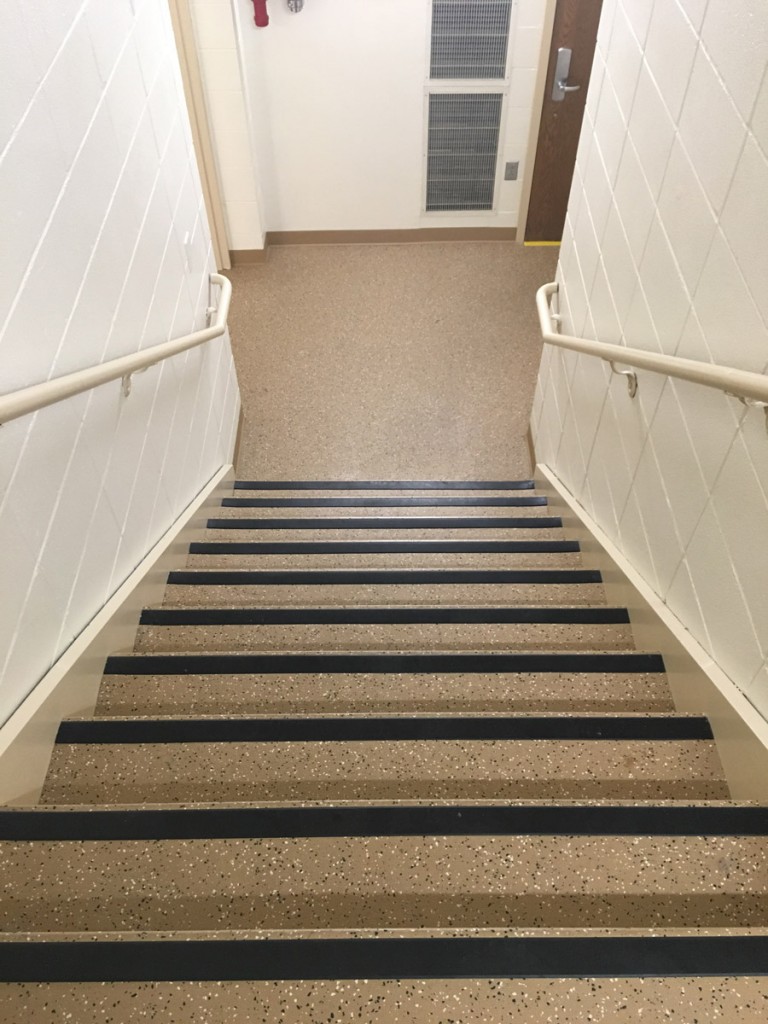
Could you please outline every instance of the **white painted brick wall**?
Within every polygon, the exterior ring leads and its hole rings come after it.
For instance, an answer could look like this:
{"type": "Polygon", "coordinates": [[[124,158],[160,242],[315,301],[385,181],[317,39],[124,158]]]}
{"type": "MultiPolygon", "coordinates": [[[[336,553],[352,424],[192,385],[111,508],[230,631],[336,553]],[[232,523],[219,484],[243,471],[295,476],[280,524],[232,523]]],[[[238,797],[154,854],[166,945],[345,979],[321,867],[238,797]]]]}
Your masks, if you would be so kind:
{"type": "MultiPolygon", "coordinates": [[[[5,78],[0,108],[0,371],[3,393],[196,330],[205,322],[209,273],[215,269],[186,113],[166,0],[57,0],[57,4],[30,4],[23,0],[5,0],[0,7],[0,60],[5,78]]],[[[0,722],[8,716],[217,469],[231,458],[239,401],[228,339],[222,338],[135,377],[131,397],[124,399],[116,382],[0,428],[0,722]]]]}
{"type": "MultiPolygon", "coordinates": [[[[768,10],[763,0],[606,0],[558,272],[566,332],[760,372],[768,368],[768,10]]],[[[548,350],[543,360],[533,416],[537,456],[552,468],[692,634],[764,714],[768,712],[768,442],[763,414],[707,389],[641,373],[639,397],[632,403],[623,382],[596,360],[548,350]]]]}

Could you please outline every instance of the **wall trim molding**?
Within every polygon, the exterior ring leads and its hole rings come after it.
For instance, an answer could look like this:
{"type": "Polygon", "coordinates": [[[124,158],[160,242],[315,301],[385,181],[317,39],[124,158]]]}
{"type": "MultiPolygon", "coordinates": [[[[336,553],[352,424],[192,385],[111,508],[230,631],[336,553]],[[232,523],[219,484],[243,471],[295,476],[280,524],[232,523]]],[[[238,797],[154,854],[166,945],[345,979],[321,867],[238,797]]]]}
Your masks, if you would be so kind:
{"type": "Polygon", "coordinates": [[[186,565],[189,543],[202,538],[210,510],[234,483],[233,465],[225,465],[218,470],[70,646],[59,658],[0,729],[0,804],[28,804],[38,802],[59,725],[64,716],[93,713],[107,655],[116,651],[132,650],[142,607],[162,600],[168,572],[186,565]]]}
{"type": "Polygon", "coordinates": [[[664,659],[674,702],[678,711],[704,713],[709,718],[724,771],[733,799],[768,801],[768,723],[657,595],[553,471],[545,465],[537,462],[534,477],[537,487],[548,497],[554,513],[561,515],[567,536],[580,542],[585,555],[602,571],[608,603],[628,607],[638,651],[659,651],[664,659]]]}
{"type": "Polygon", "coordinates": [[[230,250],[230,259],[233,266],[264,262],[267,258],[270,246],[295,245],[399,244],[410,243],[486,241],[484,242],[511,242],[517,240],[517,229],[500,227],[446,227],[438,228],[351,230],[334,230],[266,232],[265,249],[230,250]]]}

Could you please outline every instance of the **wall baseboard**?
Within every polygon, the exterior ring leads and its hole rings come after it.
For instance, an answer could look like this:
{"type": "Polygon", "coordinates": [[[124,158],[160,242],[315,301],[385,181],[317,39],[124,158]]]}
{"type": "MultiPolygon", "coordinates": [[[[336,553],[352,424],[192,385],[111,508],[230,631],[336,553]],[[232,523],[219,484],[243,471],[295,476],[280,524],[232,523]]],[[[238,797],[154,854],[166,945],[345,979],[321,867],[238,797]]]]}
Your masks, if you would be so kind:
{"type": "Polygon", "coordinates": [[[768,723],[659,598],[568,489],[547,466],[536,464],[535,485],[548,497],[554,513],[561,516],[568,536],[580,542],[584,555],[602,572],[608,603],[628,608],[638,650],[658,651],[663,656],[674,703],[678,711],[704,714],[709,718],[722,765],[733,799],[768,802],[768,723]]]}
{"type": "Polygon", "coordinates": [[[162,600],[168,572],[186,565],[189,543],[201,539],[211,510],[226,490],[231,490],[234,479],[232,465],[221,467],[94,618],[45,675],[0,730],[0,804],[25,805],[38,802],[59,725],[63,718],[74,715],[87,715],[93,713],[106,657],[115,650],[132,650],[142,608],[162,600]]]}
{"type": "Polygon", "coordinates": [[[516,241],[518,231],[514,228],[481,227],[449,228],[388,229],[376,230],[338,230],[267,232],[264,249],[240,250],[230,250],[230,259],[233,266],[265,262],[270,246],[295,245],[385,244],[486,241],[501,242],[516,241]]]}

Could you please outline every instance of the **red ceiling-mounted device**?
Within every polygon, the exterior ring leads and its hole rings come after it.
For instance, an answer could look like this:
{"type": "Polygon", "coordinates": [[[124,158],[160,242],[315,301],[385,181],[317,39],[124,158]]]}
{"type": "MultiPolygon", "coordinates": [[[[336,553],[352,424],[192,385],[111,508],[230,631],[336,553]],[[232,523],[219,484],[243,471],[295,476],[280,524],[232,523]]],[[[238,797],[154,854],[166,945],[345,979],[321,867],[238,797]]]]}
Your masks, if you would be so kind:
{"type": "Polygon", "coordinates": [[[254,21],[257,27],[261,28],[269,26],[269,16],[267,10],[267,0],[253,0],[254,10],[254,21]]]}

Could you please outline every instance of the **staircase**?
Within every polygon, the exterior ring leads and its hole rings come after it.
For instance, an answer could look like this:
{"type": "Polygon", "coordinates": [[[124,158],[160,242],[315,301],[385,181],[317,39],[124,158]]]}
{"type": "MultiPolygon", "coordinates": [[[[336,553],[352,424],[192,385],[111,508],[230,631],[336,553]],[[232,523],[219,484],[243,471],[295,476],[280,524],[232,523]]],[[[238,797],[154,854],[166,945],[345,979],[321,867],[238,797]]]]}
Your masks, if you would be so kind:
{"type": "Polygon", "coordinates": [[[134,651],[109,657],[94,716],[62,722],[39,806],[0,809],[2,910],[0,1021],[336,1024],[342,1021],[427,1024],[486,1021],[564,1024],[586,1021],[763,1022],[768,1012],[768,808],[731,801],[707,719],[675,712],[659,654],[635,651],[627,610],[607,606],[602,584],[529,481],[511,482],[239,483],[190,553],[186,570],[170,573],[163,606],[144,610],[134,651]]]}

